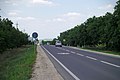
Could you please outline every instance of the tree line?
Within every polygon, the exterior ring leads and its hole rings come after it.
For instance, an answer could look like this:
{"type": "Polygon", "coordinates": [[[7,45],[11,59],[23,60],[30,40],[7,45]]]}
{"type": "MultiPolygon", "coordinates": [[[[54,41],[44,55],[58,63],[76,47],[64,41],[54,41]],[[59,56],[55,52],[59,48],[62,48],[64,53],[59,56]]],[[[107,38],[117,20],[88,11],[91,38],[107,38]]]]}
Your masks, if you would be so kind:
{"type": "Polygon", "coordinates": [[[5,19],[6,18],[2,19],[0,17],[0,53],[1,53],[7,49],[11,49],[22,46],[22,45],[26,45],[28,42],[28,34],[24,33],[17,28],[16,29],[13,25],[12,26],[13,22],[7,18],[5,19]]]}
{"type": "Polygon", "coordinates": [[[116,2],[117,4],[114,8],[114,12],[112,13],[107,12],[104,16],[100,16],[100,17],[93,16],[93,17],[88,19],[83,23],[80,25],[78,25],[71,29],[64,32],[60,33],[60,37],[59,35],[58,39],[61,40],[64,45],[77,46],[81,46],[79,47],[86,46],[93,47],[100,46],[100,45],[104,47],[105,49],[114,50],[119,50],[120,52],[120,0],[119,0],[116,2]]]}

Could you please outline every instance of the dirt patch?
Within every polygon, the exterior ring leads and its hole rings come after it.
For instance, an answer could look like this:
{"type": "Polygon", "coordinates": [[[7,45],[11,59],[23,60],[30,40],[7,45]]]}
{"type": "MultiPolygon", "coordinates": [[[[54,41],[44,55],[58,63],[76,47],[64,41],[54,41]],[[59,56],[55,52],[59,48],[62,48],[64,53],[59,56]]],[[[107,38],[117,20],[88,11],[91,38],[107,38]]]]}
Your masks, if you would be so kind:
{"type": "Polygon", "coordinates": [[[57,71],[54,66],[45,53],[40,46],[37,46],[37,56],[35,64],[33,69],[32,78],[29,80],[64,80],[61,76],[57,71]]]}

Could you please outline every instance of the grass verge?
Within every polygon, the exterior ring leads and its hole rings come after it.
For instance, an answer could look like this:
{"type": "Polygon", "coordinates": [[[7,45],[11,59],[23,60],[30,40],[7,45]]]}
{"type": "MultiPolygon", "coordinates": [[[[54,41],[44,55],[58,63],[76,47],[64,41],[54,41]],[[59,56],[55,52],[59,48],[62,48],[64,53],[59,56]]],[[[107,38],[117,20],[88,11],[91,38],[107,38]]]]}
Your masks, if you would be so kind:
{"type": "Polygon", "coordinates": [[[105,53],[109,54],[120,55],[120,52],[116,51],[105,50],[104,48],[94,47],[86,47],[81,49],[86,49],[96,51],[105,53]]]}
{"type": "Polygon", "coordinates": [[[19,48],[7,51],[2,54],[0,54],[0,80],[28,80],[30,77],[30,75],[32,71],[32,67],[35,61],[36,57],[36,51],[34,51],[34,46],[32,45],[29,45],[19,48]]]}

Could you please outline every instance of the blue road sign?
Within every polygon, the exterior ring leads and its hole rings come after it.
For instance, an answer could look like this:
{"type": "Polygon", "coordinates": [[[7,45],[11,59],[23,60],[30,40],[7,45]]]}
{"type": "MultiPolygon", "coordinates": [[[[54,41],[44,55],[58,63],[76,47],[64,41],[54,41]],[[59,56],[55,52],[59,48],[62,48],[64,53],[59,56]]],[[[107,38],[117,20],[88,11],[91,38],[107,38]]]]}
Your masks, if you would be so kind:
{"type": "Polygon", "coordinates": [[[35,31],[32,35],[33,38],[37,38],[38,36],[38,35],[35,31]]]}

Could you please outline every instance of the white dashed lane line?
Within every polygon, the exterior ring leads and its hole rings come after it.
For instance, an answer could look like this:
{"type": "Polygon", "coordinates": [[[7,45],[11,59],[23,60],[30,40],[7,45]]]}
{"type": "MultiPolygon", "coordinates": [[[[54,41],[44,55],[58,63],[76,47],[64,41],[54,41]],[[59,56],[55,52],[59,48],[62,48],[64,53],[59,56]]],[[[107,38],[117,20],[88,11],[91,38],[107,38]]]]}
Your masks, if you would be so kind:
{"type": "Polygon", "coordinates": [[[89,59],[101,62],[102,63],[113,66],[119,68],[120,68],[120,66],[106,61],[99,60],[93,57],[83,55],[83,54],[78,53],[65,49],[61,48],[58,48],[64,50],[68,52],[74,53],[75,54],[76,53],[76,55],[83,56],[84,56],[89,59]]]}
{"type": "Polygon", "coordinates": [[[101,62],[112,66],[120,68],[120,66],[119,65],[115,65],[115,64],[104,61],[99,61],[101,62]]]}
{"type": "Polygon", "coordinates": [[[97,60],[98,59],[88,56],[85,57],[93,60],[97,60]]]}
{"type": "Polygon", "coordinates": [[[72,51],[71,51],[71,53],[76,53],[72,51]]]}
{"type": "Polygon", "coordinates": [[[69,50],[65,50],[68,51],[69,53],[69,50]]]}
{"type": "Polygon", "coordinates": [[[81,56],[85,56],[79,53],[77,53],[77,55],[81,56]]]}

